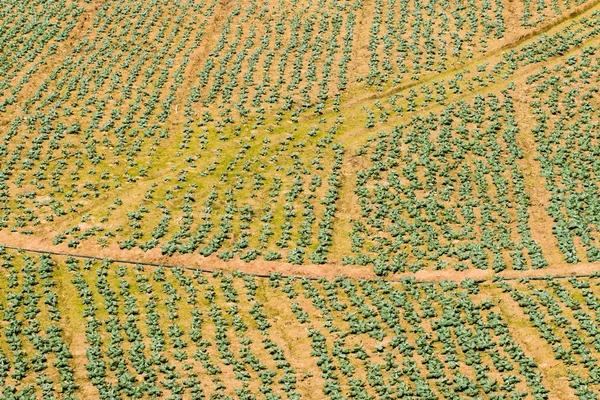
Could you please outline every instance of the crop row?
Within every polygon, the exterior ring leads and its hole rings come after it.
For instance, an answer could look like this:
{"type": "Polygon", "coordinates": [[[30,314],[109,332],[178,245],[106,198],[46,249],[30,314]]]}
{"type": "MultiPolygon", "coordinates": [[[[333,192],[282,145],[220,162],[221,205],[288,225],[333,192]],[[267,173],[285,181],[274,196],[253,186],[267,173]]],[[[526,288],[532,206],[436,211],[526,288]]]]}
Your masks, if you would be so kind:
{"type": "Polygon", "coordinates": [[[555,360],[564,366],[569,384],[578,398],[587,400],[596,399],[600,384],[598,357],[600,347],[598,322],[600,322],[600,299],[597,288],[599,283],[597,278],[571,278],[567,281],[549,278],[544,281],[529,282],[526,278],[517,283],[500,282],[496,284],[515,301],[519,304],[522,312],[526,314],[531,324],[539,334],[539,339],[548,347],[542,351],[550,351],[555,360]]]}
{"type": "Polygon", "coordinates": [[[598,113],[599,96],[598,91],[600,60],[597,55],[597,46],[584,47],[578,56],[569,56],[564,63],[557,64],[552,68],[545,68],[537,74],[529,77],[528,81],[532,86],[530,90],[530,107],[536,123],[531,130],[535,138],[538,154],[537,158],[550,196],[546,209],[554,222],[552,230],[566,261],[570,263],[576,263],[583,260],[592,262],[600,260],[600,245],[598,241],[598,233],[600,229],[599,209],[600,199],[600,166],[598,162],[600,151],[598,113]]]}
{"type": "Polygon", "coordinates": [[[515,120],[513,101],[508,92],[504,90],[502,98],[489,93],[486,97],[476,95],[473,104],[462,102],[448,106],[439,114],[413,118],[409,123],[396,126],[391,132],[381,132],[371,145],[362,148],[361,152],[369,155],[372,165],[358,173],[355,193],[361,208],[360,217],[353,220],[352,243],[353,258],[345,258],[347,263],[374,264],[377,273],[416,271],[431,264],[438,270],[451,266],[458,270],[467,268],[492,269],[497,272],[506,269],[509,265],[514,269],[541,268],[547,265],[539,246],[531,237],[529,223],[529,198],[523,183],[523,174],[517,161],[524,156],[516,141],[520,128],[515,120]]]}
{"type": "Polygon", "coordinates": [[[77,398],[85,395],[102,399],[157,397],[175,399],[333,398],[435,398],[482,397],[495,399],[524,398],[547,399],[547,391],[537,362],[516,341],[499,306],[472,281],[460,283],[419,284],[409,279],[398,285],[383,281],[359,282],[341,278],[331,281],[294,280],[272,275],[270,279],[218,272],[206,274],[178,269],[127,267],[104,262],[81,261],[71,258],[31,257],[3,250],[4,266],[0,281],[10,295],[1,301],[5,315],[0,343],[1,367],[5,398],[31,398],[40,393],[46,398],[77,398]],[[48,318],[59,325],[37,339],[32,327],[47,325],[48,318]],[[37,356],[40,341],[49,340],[48,352],[37,356]],[[32,286],[37,290],[25,290],[19,303],[16,299],[20,290],[32,286]],[[46,296],[30,296],[45,286],[46,296]],[[86,385],[74,385],[73,378],[86,385]]]}

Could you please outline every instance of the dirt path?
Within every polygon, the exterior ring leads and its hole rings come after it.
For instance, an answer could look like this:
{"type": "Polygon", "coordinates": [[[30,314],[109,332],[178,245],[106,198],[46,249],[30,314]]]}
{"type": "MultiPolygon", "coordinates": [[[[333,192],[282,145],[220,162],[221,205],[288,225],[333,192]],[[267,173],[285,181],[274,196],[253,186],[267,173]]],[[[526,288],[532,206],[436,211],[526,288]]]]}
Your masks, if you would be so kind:
{"type": "Polygon", "coordinates": [[[536,124],[532,117],[529,105],[530,97],[526,86],[523,90],[516,94],[514,105],[518,123],[520,128],[516,138],[518,146],[523,150],[523,159],[517,161],[524,175],[525,192],[529,194],[531,200],[529,225],[533,239],[540,245],[545,258],[550,265],[564,260],[564,256],[558,246],[558,242],[552,231],[553,221],[546,208],[550,203],[551,193],[546,188],[546,180],[542,175],[540,163],[536,158],[539,154],[532,130],[536,124]]]}
{"type": "Polygon", "coordinates": [[[238,271],[260,277],[266,277],[273,273],[302,278],[317,279],[323,278],[332,279],[338,276],[345,276],[351,279],[385,279],[391,281],[410,277],[423,282],[435,282],[444,280],[461,281],[468,278],[479,281],[492,281],[496,276],[511,280],[522,278],[541,279],[547,276],[559,277],[582,276],[589,276],[596,272],[600,273],[600,262],[574,264],[558,263],[543,269],[520,271],[511,270],[496,274],[491,270],[482,270],[472,269],[464,271],[446,270],[435,271],[424,270],[413,273],[396,274],[383,277],[375,275],[372,268],[367,266],[347,266],[331,263],[320,265],[296,265],[284,262],[271,262],[260,260],[245,262],[239,260],[223,261],[214,256],[204,257],[197,254],[176,254],[172,256],[162,256],[158,248],[145,253],[138,249],[130,250],[121,250],[114,248],[101,249],[96,246],[92,249],[85,245],[78,249],[71,249],[64,245],[53,246],[50,241],[45,241],[35,237],[28,237],[12,233],[0,232],[0,245],[6,248],[31,252],[96,259],[108,259],[117,263],[138,264],[152,266],[161,265],[168,268],[180,267],[186,269],[196,269],[208,272],[217,270],[238,271]]]}

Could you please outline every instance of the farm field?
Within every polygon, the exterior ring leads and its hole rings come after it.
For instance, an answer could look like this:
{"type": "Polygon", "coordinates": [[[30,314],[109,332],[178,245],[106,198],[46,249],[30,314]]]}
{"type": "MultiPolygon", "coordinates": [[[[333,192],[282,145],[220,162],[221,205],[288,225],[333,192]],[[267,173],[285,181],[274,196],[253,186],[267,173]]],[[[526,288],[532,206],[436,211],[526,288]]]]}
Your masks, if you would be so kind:
{"type": "Polygon", "coordinates": [[[600,394],[598,359],[600,260],[600,2],[593,0],[241,0],[37,0],[0,2],[0,397],[10,399],[359,399],[597,399],[600,394]]]}

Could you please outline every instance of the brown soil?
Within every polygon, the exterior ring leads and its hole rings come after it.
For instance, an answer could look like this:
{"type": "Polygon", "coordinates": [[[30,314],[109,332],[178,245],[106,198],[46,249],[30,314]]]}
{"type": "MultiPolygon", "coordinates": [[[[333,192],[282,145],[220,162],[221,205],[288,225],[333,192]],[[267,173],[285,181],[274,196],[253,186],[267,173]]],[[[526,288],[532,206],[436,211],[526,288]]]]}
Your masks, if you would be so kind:
{"type": "Polygon", "coordinates": [[[223,261],[214,256],[204,257],[198,254],[176,254],[172,256],[160,255],[160,249],[154,249],[145,253],[139,249],[127,250],[121,250],[114,246],[103,249],[87,243],[82,244],[79,249],[70,249],[65,243],[57,246],[52,245],[50,240],[32,236],[25,236],[0,230],[0,242],[3,246],[19,248],[26,251],[45,252],[57,252],[75,256],[107,258],[116,262],[139,263],[154,263],[166,266],[177,266],[201,269],[207,271],[221,270],[232,271],[239,271],[250,274],[264,276],[274,273],[279,273],[285,276],[291,276],[332,279],[338,276],[346,276],[352,279],[383,279],[394,280],[407,277],[411,277],[419,281],[435,282],[444,280],[461,281],[467,278],[484,281],[493,279],[495,275],[509,279],[528,278],[539,278],[547,276],[561,277],[565,276],[590,275],[595,272],[600,272],[600,262],[575,264],[557,263],[544,269],[520,271],[512,270],[496,274],[491,270],[483,270],[471,269],[464,271],[444,270],[436,271],[424,270],[413,273],[404,273],[381,277],[374,274],[373,269],[369,266],[347,266],[330,263],[319,265],[310,264],[296,265],[285,262],[271,262],[258,259],[250,262],[244,262],[238,259],[223,261]]]}
{"type": "Polygon", "coordinates": [[[507,322],[511,336],[529,357],[533,357],[538,364],[543,380],[544,385],[549,391],[548,395],[549,399],[558,400],[574,399],[577,398],[572,388],[569,387],[565,367],[561,362],[555,360],[553,354],[553,350],[547,342],[540,338],[538,330],[530,324],[527,316],[522,310],[512,299],[507,293],[502,293],[499,289],[494,289],[494,297],[500,309],[502,316],[507,322]]]}

